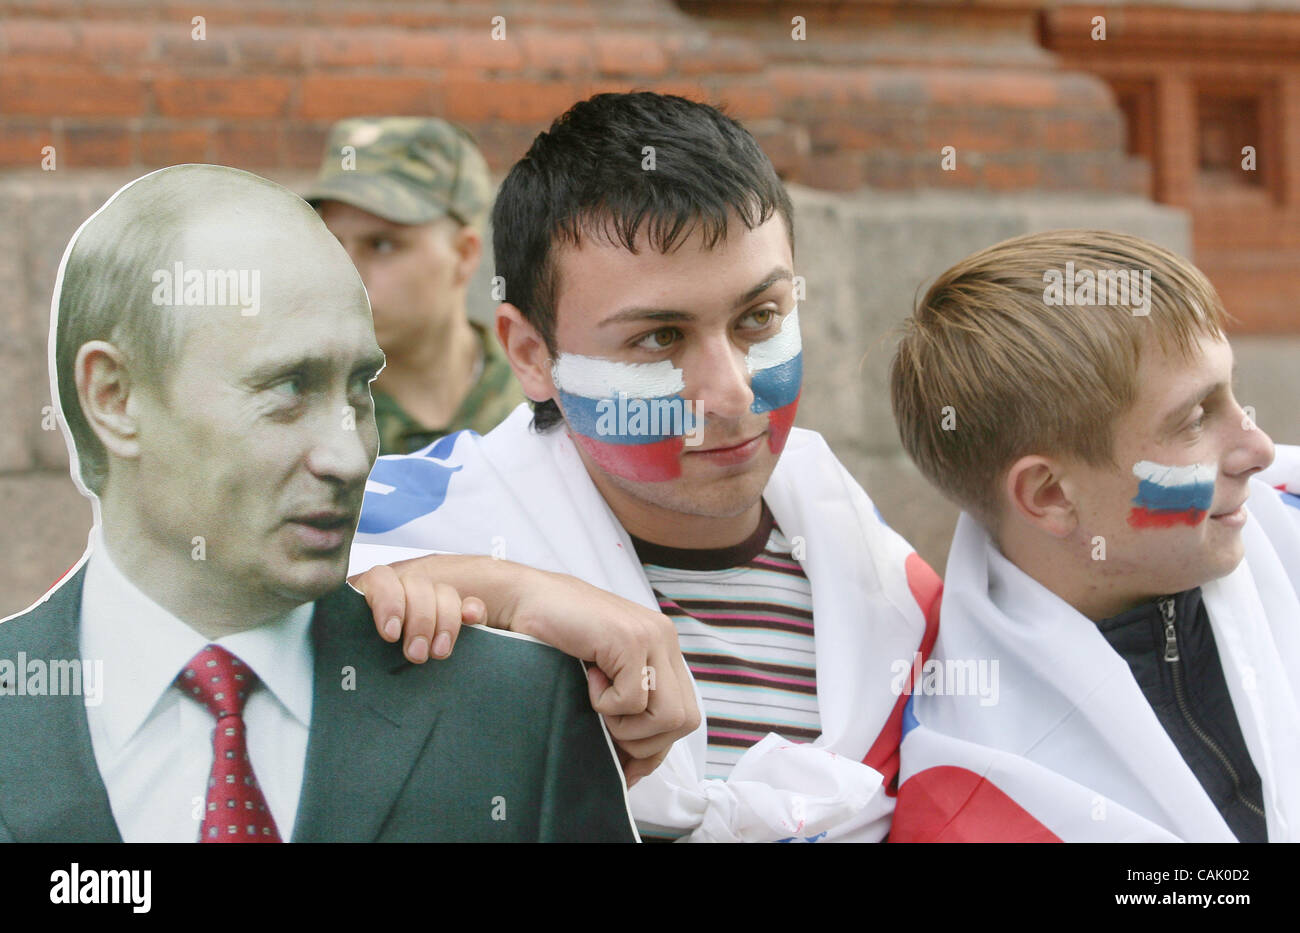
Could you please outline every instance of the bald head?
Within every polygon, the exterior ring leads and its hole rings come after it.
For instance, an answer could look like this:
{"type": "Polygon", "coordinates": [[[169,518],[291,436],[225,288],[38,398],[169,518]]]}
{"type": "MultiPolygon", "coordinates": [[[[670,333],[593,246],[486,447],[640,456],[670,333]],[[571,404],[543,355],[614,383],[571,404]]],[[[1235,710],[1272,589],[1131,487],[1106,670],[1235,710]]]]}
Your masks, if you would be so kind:
{"type": "Polygon", "coordinates": [[[231,318],[305,310],[311,286],[329,288],[332,294],[366,303],[364,289],[345,252],[309,205],[292,192],[264,178],[228,167],[196,164],[170,167],[147,175],[122,188],[76,232],[66,251],[54,299],[53,360],[55,390],[75,447],[84,485],[99,494],[107,475],[107,455],[84,415],[76,384],[75,364],[79,350],[90,341],[105,341],[117,347],[129,361],[132,379],[161,388],[183,343],[203,328],[228,324],[231,318]]]}

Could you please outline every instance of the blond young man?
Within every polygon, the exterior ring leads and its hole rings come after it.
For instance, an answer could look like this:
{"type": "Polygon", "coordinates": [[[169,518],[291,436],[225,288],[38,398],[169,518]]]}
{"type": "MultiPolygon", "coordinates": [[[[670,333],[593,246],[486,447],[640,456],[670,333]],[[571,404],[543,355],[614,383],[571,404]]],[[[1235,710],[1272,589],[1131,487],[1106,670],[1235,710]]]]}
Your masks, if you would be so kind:
{"type": "MultiPolygon", "coordinates": [[[[930,659],[916,658],[905,722],[894,840],[1297,840],[1300,831],[1300,508],[1300,499],[1281,491],[1287,477],[1256,478],[1275,461],[1274,444],[1233,398],[1233,353],[1224,335],[1225,311],[1210,282],[1183,258],[1132,236],[1087,231],[1061,231],[1012,239],[970,257],[939,277],[908,322],[890,373],[893,405],[905,449],[932,483],[963,508],[949,558],[938,638],[930,659]]],[[[1295,450],[1282,450],[1294,470],[1295,450]]]]}

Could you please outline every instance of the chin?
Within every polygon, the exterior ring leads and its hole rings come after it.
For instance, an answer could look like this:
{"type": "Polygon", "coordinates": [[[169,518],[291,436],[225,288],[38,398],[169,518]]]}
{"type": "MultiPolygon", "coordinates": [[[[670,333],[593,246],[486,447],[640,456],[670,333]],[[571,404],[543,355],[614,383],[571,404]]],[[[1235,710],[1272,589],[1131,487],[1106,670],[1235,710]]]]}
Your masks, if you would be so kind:
{"type": "Polygon", "coordinates": [[[1211,579],[1217,579],[1233,572],[1239,567],[1244,557],[1244,550],[1239,540],[1232,546],[1224,549],[1223,553],[1216,555],[1215,565],[1211,579]]]}
{"type": "Polygon", "coordinates": [[[732,518],[743,513],[758,502],[776,463],[776,457],[765,450],[754,461],[724,470],[711,469],[702,464],[683,461],[681,475],[665,482],[651,482],[634,480],[608,470],[590,458],[588,452],[578,445],[579,453],[590,470],[597,471],[613,486],[632,498],[661,509],[682,514],[710,518],[732,518]]]}
{"type": "Polygon", "coordinates": [[[340,558],[293,561],[291,566],[277,578],[275,590],[298,603],[310,602],[323,597],[346,582],[347,550],[340,558]]]}
{"type": "Polygon", "coordinates": [[[685,514],[720,519],[734,518],[752,507],[760,500],[765,483],[765,477],[735,477],[729,481],[710,484],[701,489],[697,483],[688,486],[672,485],[667,488],[648,490],[646,486],[640,486],[639,497],[654,504],[685,514]]]}
{"type": "Polygon", "coordinates": [[[1242,555],[1238,552],[1230,555],[1220,553],[1212,555],[1201,561],[1188,560],[1182,571],[1172,578],[1164,590],[1169,593],[1181,592],[1198,586],[1202,586],[1229,575],[1240,565],[1242,555]]]}

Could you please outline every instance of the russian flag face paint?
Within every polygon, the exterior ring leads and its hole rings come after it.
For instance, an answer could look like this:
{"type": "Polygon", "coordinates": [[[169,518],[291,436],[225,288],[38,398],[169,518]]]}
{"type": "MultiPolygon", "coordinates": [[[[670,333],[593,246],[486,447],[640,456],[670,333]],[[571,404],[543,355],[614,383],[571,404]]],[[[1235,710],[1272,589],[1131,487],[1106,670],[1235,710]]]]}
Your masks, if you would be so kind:
{"type": "Polygon", "coordinates": [[[552,375],[563,411],[577,442],[604,471],[638,482],[663,482],[681,476],[680,456],[685,446],[699,445],[701,422],[692,403],[683,399],[684,382],[681,370],[666,360],[649,363],[630,363],[562,353],[553,364],[552,375]]]}
{"type": "Polygon", "coordinates": [[[1197,464],[1185,466],[1169,466],[1142,460],[1134,465],[1132,472],[1139,480],[1139,489],[1128,519],[1130,525],[1137,528],[1166,528],[1181,524],[1192,526],[1204,520],[1212,503],[1217,470],[1213,465],[1197,464]]]}
{"type": "Polygon", "coordinates": [[[769,422],[769,449],[774,453],[780,453],[784,446],[794,419],[801,390],[802,370],[801,340],[797,306],[783,319],[780,331],[771,338],[754,344],[747,353],[746,364],[751,377],[751,389],[755,397],[750,409],[756,413],[767,413],[769,422]]]}

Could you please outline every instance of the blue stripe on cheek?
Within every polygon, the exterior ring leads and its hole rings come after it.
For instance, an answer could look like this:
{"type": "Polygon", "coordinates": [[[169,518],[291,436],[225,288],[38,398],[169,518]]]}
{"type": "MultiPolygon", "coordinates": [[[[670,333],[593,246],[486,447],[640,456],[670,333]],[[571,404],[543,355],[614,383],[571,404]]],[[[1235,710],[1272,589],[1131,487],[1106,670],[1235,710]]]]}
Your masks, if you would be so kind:
{"type": "Polygon", "coordinates": [[[761,413],[782,408],[792,403],[799,395],[802,379],[802,352],[787,361],[768,368],[756,371],[752,376],[751,389],[754,395],[751,411],[761,413]]]}
{"type": "Polygon", "coordinates": [[[1214,483],[1196,483],[1173,486],[1165,486],[1146,480],[1139,480],[1138,496],[1132,501],[1139,507],[1155,511],[1184,511],[1188,510],[1207,511],[1213,499],[1214,483]]]}
{"type": "Polygon", "coordinates": [[[577,433],[606,444],[625,445],[643,445],[657,443],[669,438],[680,437],[693,431],[695,417],[680,395],[649,399],[623,397],[619,398],[594,399],[561,391],[560,400],[568,425],[577,433]]]}

